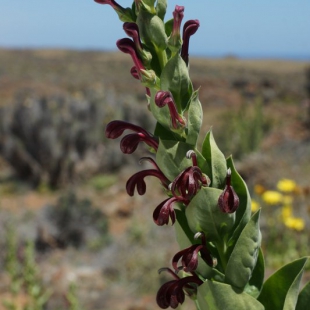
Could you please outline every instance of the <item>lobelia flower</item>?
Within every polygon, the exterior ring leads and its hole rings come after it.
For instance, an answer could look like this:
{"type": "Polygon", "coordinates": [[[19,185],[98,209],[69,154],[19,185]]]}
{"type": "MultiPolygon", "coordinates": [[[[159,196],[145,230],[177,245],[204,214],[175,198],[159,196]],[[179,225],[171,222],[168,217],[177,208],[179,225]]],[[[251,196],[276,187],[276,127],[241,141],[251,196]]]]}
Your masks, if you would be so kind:
{"type": "Polygon", "coordinates": [[[168,41],[169,47],[172,51],[179,51],[179,48],[180,50],[182,44],[182,40],[180,34],[180,29],[181,23],[183,19],[184,15],[184,8],[185,7],[176,5],[175,9],[173,13],[173,27],[172,32],[170,36],[168,41]]]}
{"type": "Polygon", "coordinates": [[[145,130],[141,127],[124,121],[118,120],[114,120],[107,125],[105,132],[106,137],[111,139],[115,139],[121,136],[126,129],[131,130],[136,133],[126,135],[121,141],[120,144],[121,151],[125,154],[130,154],[134,152],[137,148],[139,143],[143,142],[155,150],[159,149],[158,148],[158,140],[151,134],[145,130]]]}
{"type": "Polygon", "coordinates": [[[218,261],[212,257],[206,245],[206,240],[205,235],[201,232],[195,234],[194,239],[201,238],[203,244],[196,244],[192,245],[187,248],[176,253],[172,260],[172,265],[176,273],[180,270],[184,270],[186,272],[191,272],[196,270],[198,266],[198,257],[199,257],[198,253],[200,253],[202,259],[211,267],[215,267],[218,261]],[[178,266],[178,263],[181,258],[181,266],[178,266]]]}
{"type": "Polygon", "coordinates": [[[223,191],[218,200],[218,205],[220,209],[223,213],[232,213],[236,211],[239,205],[239,198],[231,185],[231,170],[230,167],[227,171],[226,180],[226,185],[223,191]]]}
{"type": "Polygon", "coordinates": [[[178,277],[171,269],[167,268],[161,268],[158,272],[166,271],[170,273],[175,279],[167,282],[161,286],[157,293],[156,300],[159,307],[163,309],[167,309],[169,307],[176,309],[179,304],[183,304],[185,297],[185,292],[191,296],[196,290],[197,286],[202,285],[203,281],[199,279],[197,275],[193,272],[192,276],[188,276],[183,278],[178,277]]]}
{"type": "Polygon", "coordinates": [[[178,112],[174,101],[171,92],[167,91],[158,91],[155,96],[155,104],[159,107],[161,108],[168,104],[171,120],[172,126],[174,129],[178,129],[181,125],[181,127],[185,127],[186,123],[184,119],[178,112]]]}
{"type": "Polygon", "coordinates": [[[113,0],[93,0],[96,2],[100,4],[108,4],[115,10],[119,17],[121,21],[126,22],[130,22],[134,20],[132,12],[133,11],[129,8],[124,8],[115,1],[113,0]]]}
{"type": "Polygon", "coordinates": [[[132,22],[127,22],[123,24],[123,28],[127,35],[131,38],[132,38],[135,44],[135,46],[136,50],[144,63],[146,65],[150,63],[152,59],[152,57],[151,53],[145,50],[142,45],[139,33],[139,29],[137,24],[132,22]]]}
{"type": "Polygon", "coordinates": [[[155,223],[159,226],[167,225],[169,224],[169,220],[171,220],[172,225],[174,224],[176,219],[176,215],[174,210],[173,205],[176,202],[183,202],[185,201],[178,199],[180,198],[172,197],[165,200],[158,205],[155,209],[153,213],[153,219],[155,223]]]}
{"type": "Polygon", "coordinates": [[[201,170],[197,164],[197,158],[195,152],[191,150],[187,152],[186,157],[192,159],[193,165],[187,168],[178,175],[173,182],[171,186],[171,190],[174,196],[178,198],[188,204],[192,198],[198,191],[202,186],[210,186],[210,180],[207,176],[203,174],[201,170]]]}
{"type": "Polygon", "coordinates": [[[169,219],[174,225],[176,218],[175,212],[173,207],[174,203],[179,202],[188,205],[192,198],[202,186],[207,186],[211,183],[207,176],[205,176],[197,165],[197,160],[196,155],[194,151],[189,151],[186,156],[189,158],[192,158],[193,166],[187,168],[179,174],[169,186],[169,190],[170,189],[173,196],[165,200],[158,205],[155,209],[153,213],[153,219],[156,224],[160,226],[169,224],[169,219]]]}
{"type": "Polygon", "coordinates": [[[189,49],[189,44],[190,36],[191,36],[196,33],[200,25],[199,21],[197,20],[189,20],[184,24],[183,31],[183,38],[182,36],[183,42],[181,52],[181,56],[185,63],[188,65],[189,49]]]}
{"type": "Polygon", "coordinates": [[[131,39],[127,38],[123,38],[123,39],[118,40],[116,44],[120,51],[124,52],[122,53],[130,54],[130,56],[131,56],[138,73],[139,73],[140,76],[140,70],[145,70],[145,68],[142,62],[138,56],[135,44],[131,39]]]}
{"type": "Polygon", "coordinates": [[[133,196],[134,194],[135,188],[136,188],[139,195],[144,195],[146,191],[146,184],[144,180],[145,176],[153,176],[158,178],[166,189],[168,189],[169,181],[159,168],[153,159],[149,157],[144,157],[140,159],[140,164],[142,160],[146,160],[150,162],[154,167],[154,169],[149,169],[140,171],[135,174],[129,178],[126,184],[126,190],[129,196],[133,196]]]}

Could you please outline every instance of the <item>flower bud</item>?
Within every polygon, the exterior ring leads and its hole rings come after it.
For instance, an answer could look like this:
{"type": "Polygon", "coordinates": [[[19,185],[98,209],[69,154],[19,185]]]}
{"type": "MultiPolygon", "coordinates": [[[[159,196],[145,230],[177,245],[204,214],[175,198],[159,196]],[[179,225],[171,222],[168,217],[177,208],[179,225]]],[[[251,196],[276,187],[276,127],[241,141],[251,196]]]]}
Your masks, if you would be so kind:
{"type": "Polygon", "coordinates": [[[227,172],[226,181],[226,185],[223,191],[218,200],[218,205],[220,209],[223,213],[232,213],[236,211],[239,205],[239,198],[231,185],[231,169],[229,168],[227,172]]]}
{"type": "Polygon", "coordinates": [[[182,20],[184,16],[184,8],[183,6],[179,6],[177,5],[173,14],[174,19],[172,32],[169,38],[168,43],[170,50],[172,50],[174,52],[178,52],[180,49],[182,44],[182,40],[180,34],[180,28],[182,20]]]}

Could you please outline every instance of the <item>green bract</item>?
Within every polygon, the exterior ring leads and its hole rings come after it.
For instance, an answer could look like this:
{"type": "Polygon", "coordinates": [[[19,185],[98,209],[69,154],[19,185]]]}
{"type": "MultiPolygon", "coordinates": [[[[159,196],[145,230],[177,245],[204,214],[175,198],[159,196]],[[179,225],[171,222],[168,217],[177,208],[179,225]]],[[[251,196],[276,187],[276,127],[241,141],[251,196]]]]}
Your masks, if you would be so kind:
{"type": "Polygon", "coordinates": [[[188,49],[189,37],[197,31],[199,23],[196,19],[184,23],[183,31],[179,30],[183,15],[183,7],[176,7],[173,16],[179,15],[178,20],[170,19],[166,21],[167,0],[135,0],[131,9],[123,9],[112,0],[104,2],[110,4],[117,12],[126,14],[121,19],[130,20],[138,25],[138,29],[139,53],[134,49],[133,42],[122,41],[129,45],[128,49],[135,64],[132,73],[146,87],[147,99],[150,110],[157,122],[153,135],[137,125],[116,121],[109,125],[106,134],[110,139],[118,138],[127,129],[134,132],[121,139],[121,149],[128,153],[132,153],[142,141],[156,153],[155,160],[149,158],[155,168],[140,172],[131,177],[125,188],[131,196],[136,190],[142,196],[146,190],[145,176],[150,175],[159,179],[167,195],[166,199],[158,204],[153,214],[154,222],[159,225],[174,223],[176,238],[181,250],[175,256],[173,265],[176,271],[166,268],[161,269],[173,275],[172,280],[164,284],[158,292],[157,299],[158,306],[164,309],[171,307],[176,308],[183,300],[186,293],[194,299],[198,310],[307,310],[310,304],[310,283],[306,284],[300,293],[298,289],[308,257],[302,258],[283,267],[264,282],[265,264],[261,244],[261,235],[259,223],[260,210],[251,216],[251,198],[246,184],[237,171],[231,157],[226,158],[217,145],[211,130],[201,140],[200,133],[203,122],[203,112],[199,97],[199,90],[195,90],[188,71],[188,49]],[[173,30],[178,44],[168,44],[173,30]],[[147,61],[140,56],[147,55],[147,61]],[[177,274],[180,268],[185,272],[177,274]]]}

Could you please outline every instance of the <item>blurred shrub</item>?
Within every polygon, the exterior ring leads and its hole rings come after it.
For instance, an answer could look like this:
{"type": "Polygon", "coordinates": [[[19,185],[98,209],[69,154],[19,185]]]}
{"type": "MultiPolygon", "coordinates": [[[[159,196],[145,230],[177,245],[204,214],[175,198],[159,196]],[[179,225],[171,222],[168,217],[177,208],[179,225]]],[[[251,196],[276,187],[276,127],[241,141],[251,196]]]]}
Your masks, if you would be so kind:
{"type": "MultiPolygon", "coordinates": [[[[48,206],[46,212],[47,218],[51,224],[55,226],[56,232],[54,238],[62,247],[70,246],[79,247],[85,244],[93,248],[95,243],[97,248],[102,247],[110,241],[108,226],[108,220],[105,214],[101,211],[93,206],[90,200],[86,199],[79,199],[73,191],[71,191],[60,197],[56,205],[48,206]]],[[[42,240],[41,249],[44,250],[43,244],[44,240],[42,240]]]]}
{"type": "Polygon", "coordinates": [[[142,109],[132,108],[133,102],[132,98],[120,98],[110,93],[104,94],[91,89],[87,89],[80,93],[71,95],[65,92],[47,96],[37,96],[34,92],[22,91],[10,107],[1,107],[0,112],[0,155],[10,164],[21,179],[31,182],[34,186],[38,186],[41,182],[45,183],[54,188],[78,178],[85,178],[99,172],[112,171],[126,162],[116,149],[119,145],[107,141],[104,135],[104,127],[111,119],[120,117],[127,120],[139,123],[140,119],[149,126],[146,107],[142,109]],[[134,109],[136,113],[128,113],[134,109]]]}
{"type": "Polygon", "coordinates": [[[97,175],[90,179],[88,183],[96,190],[101,191],[111,186],[116,183],[117,183],[118,179],[118,176],[115,174],[99,174],[101,175],[97,175]]]}
{"type": "Polygon", "coordinates": [[[219,125],[215,133],[216,140],[226,156],[232,154],[235,159],[239,159],[243,156],[258,149],[263,138],[270,130],[272,126],[272,120],[263,114],[263,107],[260,101],[253,103],[244,103],[237,109],[230,109],[222,114],[219,125]]]}

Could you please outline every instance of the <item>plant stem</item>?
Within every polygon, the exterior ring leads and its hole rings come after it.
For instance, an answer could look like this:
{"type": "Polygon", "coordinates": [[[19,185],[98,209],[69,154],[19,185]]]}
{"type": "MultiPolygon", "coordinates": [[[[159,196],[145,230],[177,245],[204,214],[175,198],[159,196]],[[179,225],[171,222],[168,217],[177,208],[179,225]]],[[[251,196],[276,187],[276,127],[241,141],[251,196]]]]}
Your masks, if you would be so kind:
{"type": "Polygon", "coordinates": [[[167,59],[167,55],[165,50],[160,50],[156,49],[156,51],[160,65],[161,69],[162,70],[165,66],[168,60],[167,59]]]}
{"type": "Polygon", "coordinates": [[[217,243],[217,248],[219,256],[220,262],[220,264],[222,268],[223,273],[225,273],[226,268],[227,264],[227,260],[225,255],[226,251],[226,245],[224,241],[217,243]]]}
{"type": "Polygon", "coordinates": [[[200,306],[197,299],[194,300],[197,310],[201,310],[200,306]]]}

